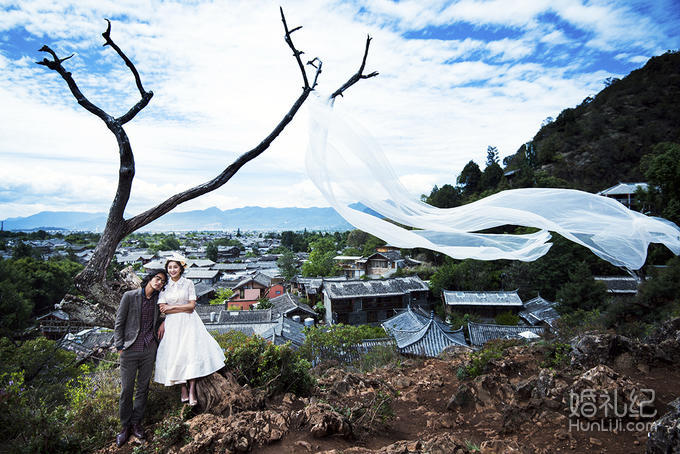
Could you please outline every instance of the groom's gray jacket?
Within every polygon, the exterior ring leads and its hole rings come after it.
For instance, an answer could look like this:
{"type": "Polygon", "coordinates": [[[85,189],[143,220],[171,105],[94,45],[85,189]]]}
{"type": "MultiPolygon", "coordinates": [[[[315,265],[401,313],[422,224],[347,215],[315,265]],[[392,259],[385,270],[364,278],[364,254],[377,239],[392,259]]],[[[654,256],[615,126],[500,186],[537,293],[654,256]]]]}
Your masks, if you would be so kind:
{"type": "MultiPolygon", "coordinates": [[[[127,291],[123,296],[117,311],[114,327],[114,345],[117,350],[124,350],[131,346],[137,338],[141,328],[141,314],[142,296],[143,288],[127,291]]],[[[160,313],[157,303],[158,293],[156,293],[151,297],[154,304],[153,327],[154,327],[153,334],[158,343],[157,333],[158,329],[161,322],[160,313]]]]}

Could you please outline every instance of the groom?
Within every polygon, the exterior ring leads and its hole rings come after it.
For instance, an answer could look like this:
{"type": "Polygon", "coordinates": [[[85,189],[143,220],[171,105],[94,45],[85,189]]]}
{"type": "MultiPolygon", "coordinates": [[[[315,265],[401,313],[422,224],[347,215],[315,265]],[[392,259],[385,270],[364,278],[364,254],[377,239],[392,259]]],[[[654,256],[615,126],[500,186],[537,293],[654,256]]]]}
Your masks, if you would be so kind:
{"type": "Polygon", "coordinates": [[[114,345],[119,353],[122,389],[119,402],[119,411],[122,429],[115,439],[118,447],[125,445],[131,433],[141,440],[145,439],[145,433],[141,424],[146,404],[150,380],[155,360],[158,343],[164,334],[164,326],[157,303],[158,295],[167,281],[166,270],[151,270],[141,282],[141,288],[126,292],[122,298],[116,314],[114,329],[114,345]]]}

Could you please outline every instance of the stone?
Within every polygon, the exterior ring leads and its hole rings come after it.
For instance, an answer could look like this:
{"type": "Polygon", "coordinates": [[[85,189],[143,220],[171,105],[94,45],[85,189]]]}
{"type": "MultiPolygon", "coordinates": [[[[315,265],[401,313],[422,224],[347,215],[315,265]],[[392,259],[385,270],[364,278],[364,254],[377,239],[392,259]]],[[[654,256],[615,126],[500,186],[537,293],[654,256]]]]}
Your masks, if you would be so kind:
{"type": "Polygon", "coordinates": [[[678,398],[669,403],[670,411],[654,422],[648,436],[646,448],[647,454],[655,454],[680,453],[680,398],[678,398]]]}
{"type": "Polygon", "coordinates": [[[602,442],[598,439],[590,436],[589,441],[591,445],[600,446],[602,445],[602,442]]]}
{"type": "Polygon", "coordinates": [[[295,445],[303,448],[309,452],[312,452],[313,450],[312,445],[308,442],[303,440],[299,440],[295,442],[295,445]]]}
{"type": "Polygon", "coordinates": [[[450,399],[448,403],[446,408],[450,411],[460,407],[468,407],[474,403],[474,396],[471,390],[467,384],[460,384],[456,392],[450,399]]]}

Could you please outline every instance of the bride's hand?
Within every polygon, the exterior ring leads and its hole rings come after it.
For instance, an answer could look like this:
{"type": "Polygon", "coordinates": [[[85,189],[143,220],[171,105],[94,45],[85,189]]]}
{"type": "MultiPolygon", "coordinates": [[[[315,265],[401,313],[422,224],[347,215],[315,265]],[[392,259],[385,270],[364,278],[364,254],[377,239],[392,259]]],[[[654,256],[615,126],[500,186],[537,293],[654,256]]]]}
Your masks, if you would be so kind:
{"type": "Polygon", "coordinates": [[[159,309],[161,313],[165,313],[167,311],[168,307],[168,305],[163,303],[159,305],[159,309]]]}

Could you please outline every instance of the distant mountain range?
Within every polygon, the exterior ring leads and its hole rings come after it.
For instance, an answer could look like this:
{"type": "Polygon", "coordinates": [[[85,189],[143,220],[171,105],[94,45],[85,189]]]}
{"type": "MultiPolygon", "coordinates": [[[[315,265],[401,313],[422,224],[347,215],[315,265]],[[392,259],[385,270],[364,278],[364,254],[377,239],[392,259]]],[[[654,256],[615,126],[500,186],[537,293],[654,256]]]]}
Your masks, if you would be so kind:
{"type": "MultiPolygon", "coordinates": [[[[255,206],[225,210],[221,210],[215,207],[185,212],[170,212],[142,229],[156,231],[221,230],[234,230],[238,228],[242,230],[307,230],[341,231],[353,229],[333,208],[327,207],[295,208],[272,208],[255,206]]],[[[90,231],[102,231],[106,221],[106,213],[63,212],[45,211],[26,217],[7,218],[3,221],[5,230],[33,230],[40,229],[51,230],[56,229],[90,231]]],[[[355,204],[351,206],[370,213],[372,211],[360,204],[355,204]]]]}

